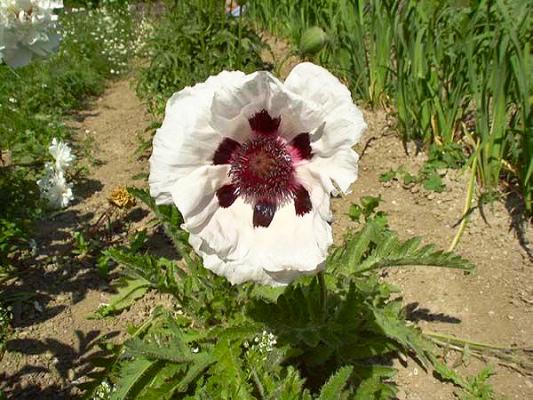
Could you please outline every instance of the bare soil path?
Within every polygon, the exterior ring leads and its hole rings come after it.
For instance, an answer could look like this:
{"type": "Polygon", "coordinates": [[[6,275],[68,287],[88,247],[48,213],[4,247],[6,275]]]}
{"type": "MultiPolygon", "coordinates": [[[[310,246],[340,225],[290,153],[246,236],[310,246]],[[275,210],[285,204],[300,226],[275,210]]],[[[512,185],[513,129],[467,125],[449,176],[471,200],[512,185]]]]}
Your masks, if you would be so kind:
{"type": "MultiPolygon", "coordinates": [[[[153,303],[160,300],[158,295],[152,294],[118,317],[102,320],[86,318],[112,295],[107,281],[98,274],[94,264],[72,254],[74,248],[73,235],[77,232],[87,233],[110,207],[108,198],[113,189],[120,185],[142,185],[144,180],[133,180],[135,176],[147,171],[147,162],[136,157],[135,152],[139,144],[138,135],[142,135],[150,122],[144,106],[136,96],[129,78],[111,83],[103,95],[93,101],[88,110],[78,113],[70,124],[74,130],[74,145],[81,159],[79,164],[88,166],[88,175],[77,182],[75,187],[76,203],[40,224],[36,235],[37,253],[34,263],[23,270],[12,288],[35,296],[14,311],[15,332],[7,347],[0,369],[0,386],[11,399],[70,399],[76,395],[75,384],[90,368],[86,357],[97,349],[92,346],[99,335],[121,336],[130,323],[139,323],[149,315],[153,303]]],[[[123,218],[132,225],[142,224],[147,212],[139,209],[123,218]]]]}
{"type": "MultiPolygon", "coordinates": [[[[103,320],[86,319],[88,315],[109,298],[110,290],[106,280],[101,278],[94,267],[71,255],[73,233],[96,222],[108,207],[108,196],[117,185],[143,185],[143,180],[134,180],[134,176],[147,172],[147,161],[136,159],[137,138],[150,123],[143,106],[134,94],[129,79],[113,82],[102,97],[96,100],[88,111],[79,114],[75,123],[77,148],[85,151],[84,161],[89,162],[89,175],[76,188],[79,198],[78,203],[41,224],[39,231],[37,264],[28,266],[17,283],[18,289],[34,294],[34,298],[15,311],[15,334],[1,363],[0,386],[12,399],[75,399],[75,383],[88,369],[87,357],[96,337],[104,333],[121,336],[129,323],[138,323],[147,317],[154,304],[169,301],[156,294],[150,294],[119,316],[103,320]]],[[[533,347],[533,265],[516,237],[510,212],[511,202],[501,201],[485,208],[486,221],[475,211],[457,251],[474,262],[478,268],[475,275],[465,276],[459,272],[439,269],[407,268],[390,271],[385,278],[403,288],[405,304],[409,304],[409,317],[424,329],[503,346],[533,347]]],[[[404,238],[419,236],[446,249],[455,234],[455,225],[461,216],[467,178],[457,171],[448,171],[445,177],[447,190],[440,194],[427,192],[418,186],[405,188],[399,182],[379,183],[379,174],[401,165],[414,174],[424,162],[424,155],[407,156],[385,112],[369,111],[364,113],[370,127],[358,148],[360,154],[367,143],[360,165],[360,178],[352,187],[352,194],[333,201],[335,216],[334,233],[337,244],[348,229],[354,225],[346,215],[349,205],[365,195],[382,196],[382,209],[388,213],[390,226],[404,238]]],[[[452,400],[454,388],[429,376],[416,364],[409,362],[405,365],[399,364],[399,400],[452,400]]],[[[512,399],[533,399],[532,379],[506,367],[496,366],[492,382],[497,393],[512,399]]],[[[146,223],[146,213],[137,208],[136,214],[125,217],[136,227],[146,223]]],[[[483,365],[472,359],[463,370],[473,372],[483,365]]],[[[525,235],[533,243],[533,231],[530,225],[525,235]]]]}

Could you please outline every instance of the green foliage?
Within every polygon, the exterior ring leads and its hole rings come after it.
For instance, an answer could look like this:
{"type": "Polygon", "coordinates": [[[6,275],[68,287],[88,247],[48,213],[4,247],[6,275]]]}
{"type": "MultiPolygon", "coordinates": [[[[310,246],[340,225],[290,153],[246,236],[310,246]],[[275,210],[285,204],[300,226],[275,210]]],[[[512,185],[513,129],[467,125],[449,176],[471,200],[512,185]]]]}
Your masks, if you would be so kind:
{"type": "Polygon", "coordinates": [[[446,146],[441,146],[431,145],[429,149],[428,159],[423,165],[417,175],[413,175],[407,171],[401,166],[396,169],[391,169],[381,174],[379,178],[380,182],[388,182],[394,179],[400,179],[405,186],[416,184],[421,184],[427,190],[438,192],[444,191],[445,185],[441,176],[446,169],[456,169],[461,168],[464,164],[465,158],[461,148],[455,144],[451,144],[446,146]]]}
{"type": "Polygon", "coordinates": [[[331,376],[327,382],[322,386],[318,400],[329,400],[344,399],[348,398],[347,393],[343,390],[347,383],[353,371],[354,367],[352,366],[346,366],[340,368],[335,374],[331,376]]]}
{"type": "Polygon", "coordinates": [[[148,102],[149,111],[159,116],[163,113],[165,104],[172,94],[187,86],[204,81],[210,76],[225,70],[239,70],[252,73],[263,66],[259,53],[262,47],[261,41],[245,17],[237,18],[227,17],[224,12],[224,3],[217,0],[195,1],[189,0],[176,2],[162,17],[157,26],[153,36],[147,43],[146,51],[149,56],[148,64],[141,69],[138,80],[137,93],[148,102]]]}
{"type": "Polygon", "coordinates": [[[59,52],[48,59],[35,61],[30,65],[15,71],[4,65],[0,65],[0,149],[2,157],[9,153],[9,161],[6,166],[0,159],[0,265],[5,266],[13,263],[16,250],[27,246],[26,240],[34,220],[43,216],[43,209],[35,181],[41,176],[44,162],[48,160],[48,147],[53,137],[66,139],[70,134],[64,122],[69,112],[85,105],[89,97],[103,92],[105,80],[120,71],[127,71],[125,64],[134,52],[134,35],[132,18],[125,6],[59,15],[63,37],[59,52]]]}
{"type": "MultiPolygon", "coordinates": [[[[333,252],[326,262],[325,272],[313,277],[303,277],[285,288],[265,288],[250,284],[234,286],[202,267],[201,262],[192,252],[178,224],[166,232],[175,237],[181,259],[176,261],[144,254],[140,255],[128,249],[110,249],[107,254],[123,267],[130,294],[138,287],[150,288],[171,294],[176,302],[172,310],[155,309],[150,319],[130,331],[131,337],[119,346],[111,346],[107,357],[99,357],[94,364],[103,369],[90,374],[93,381],[85,385],[89,398],[105,381],[112,384],[111,399],[171,399],[176,398],[263,399],[392,399],[397,391],[393,381],[395,371],[385,363],[399,352],[410,355],[429,369],[435,362],[433,343],[425,338],[417,327],[407,323],[397,289],[379,279],[376,271],[382,268],[410,265],[432,265],[471,271],[471,264],[457,255],[434,250],[434,246],[421,246],[419,239],[400,241],[376,210],[379,199],[369,197],[361,200],[360,213],[366,219],[361,229],[348,235],[344,244],[333,252]]],[[[130,189],[137,197],[145,200],[165,224],[182,220],[175,208],[155,206],[145,191],[130,189]]],[[[117,298],[117,304],[122,304],[122,298],[117,298]]],[[[128,305],[131,299],[124,297],[128,305]]]]}
{"type": "Polygon", "coordinates": [[[28,168],[4,167],[0,167],[0,269],[9,267],[17,257],[16,251],[21,248],[28,247],[27,237],[27,233],[31,227],[31,222],[42,213],[41,201],[40,201],[38,188],[35,181],[35,175],[28,172],[28,168]]]}
{"type": "Polygon", "coordinates": [[[492,387],[488,381],[493,374],[493,369],[489,366],[482,369],[477,375],[465,378],[461,376],[442,362],[435,362],[435,373],[442,379],[452,383],[461,389],[460,393],[455,393],[460,400],[495,400],[496,398],[492,387]]]}
{"type": "Polygon", "coordinates": [[[101,318],[118,313],[128,308],[138,299],[144,296],[150,285],[150,283],[143,279],[125,279],[117,286],[117,292],[114,296],[110,298],[109,303],[101,306],[96,310],[95,315],[96,317],[101,318]]]}
{"type": "Polygon", "coordinates": [[[127,189],[129,193],[141,201],[153,211],[155,215],[162,224],[166,234],[172,241],[177,252],[181,254],[188,237],[187,233],[180,229],[183,219],[177,208],[169,205],[156,205],[154,200],[150,195],[148,191],[132,187],[127,189]]]}
{"type": "Polygon", "coordinates": [[[372,216],[374,220],[379,220],[379,223],[384,226],[387,225],[387,218],[385,213],[381,211],[376,211],[377,208],[382,201],[381,196],[376,197],[372,196],[362,196],[359,204],[353,203],[350,207],[348,211],[348,215],[352,221],[359,222],[362,215],[366,221],[372,216]]]}

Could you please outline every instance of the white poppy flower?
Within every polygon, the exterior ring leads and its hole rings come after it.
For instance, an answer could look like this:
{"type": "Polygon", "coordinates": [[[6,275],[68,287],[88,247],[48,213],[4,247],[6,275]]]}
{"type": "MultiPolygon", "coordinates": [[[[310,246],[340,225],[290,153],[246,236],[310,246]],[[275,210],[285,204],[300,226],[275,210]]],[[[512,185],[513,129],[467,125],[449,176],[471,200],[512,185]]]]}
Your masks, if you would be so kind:
{"type": "Polygon", "coordinates": [[[56,209],[61,208],[65,208],[73,199],[72,184],[66,181],[63,170],[59,169],[56,169],[52,163],[45,163],[45,173],[44,177],[38,180],[37,184],[40,190],[42,197],[46,199],[51,207],[56,209]]]}
{"type": "Polygon", "coordinates": [[[70,147],[62,141],[57,139],[58,138],[53,138],[51,145],[49,147],[49,152],[53,157],[55,161],[55,166],[57,170],[62,170],[71,166],[76,158],[72,151],[70,147]]]}
{"type": "Polygon", "coordinates": [[[46,57],[57,49],[61,38],[56,31],[57,16],[53,11],[63,7],[63,2],[59,0],[0,0],[0,60],[14,68],[24,66],[30,63],[33,56],[46,57]]]}
{"type": "Polygon", "coordinates": [[[151,194],[158,204],[175,203],[184,217],[183,228],[190,233],[189,240],[194,249],[202,256],[205,267],[225,277],[235,284],[250,281],[273,285],[287,284],[301,274],[313,274],[321,269],[332,241],[330,195],[347,191],[357,177],[357,155],[351,148],[359,139],[366,126],[361,112],[353,103],[349,90],[336,78],[323,68],[310,63],[296,65],[283,84],[268,72],[258,72],[248,75],[241,72],[223,72],[194,87],[188,87],[173,95],[167,104],[165,118],[153,141],[149,182],[151,194]]]}

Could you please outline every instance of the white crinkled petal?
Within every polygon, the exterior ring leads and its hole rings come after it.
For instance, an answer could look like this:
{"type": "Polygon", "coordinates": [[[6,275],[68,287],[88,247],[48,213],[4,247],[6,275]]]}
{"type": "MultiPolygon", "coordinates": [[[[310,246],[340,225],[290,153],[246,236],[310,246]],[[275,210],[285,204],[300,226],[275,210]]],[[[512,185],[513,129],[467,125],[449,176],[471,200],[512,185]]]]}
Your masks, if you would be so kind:
{"type": "Polygon", "coordinates": [[[225,137],[229,137],[241,142],[249,138],[251,131],[249,124],[249,118],[259,111],[266,110],[272,118],[281,117],[281,124],[278,131],[288,140],[302,132],[309,132],[317,127],[320,123],[320,114],[316,105],[306,101],[297,94],[286,89],[283,83],[267,71],[260,71],[249,75],[241,82],[232,86],[228,85],[222,87],[215,94],[211,108],[211,126],[225,137]]]}
{"type": "Polygon", "coordinates": [[[184,89],[174,94],[167,103],[163,125],[158,129],[153,142],[153,151],[150,160],[150,192],[158,204],[172,202],[171,192],[175,182],[201,166],[210,165],[212,161],[212,157],[221,140],[221,135],[210,126],[207,117],[215,91],[220,87],[240,82],[246,75],[240,71],[231,72],[224,71],[219,74],[210,78],[205,82],[184,89]]]}
{"type": "Polygon", "coordinates": [[[322,269],[328,248],[332,242],[331,228],[324,214],[328,217],[329,203],[329,195],[318,182],[314,182],[310,194],[313,210],[303,216],[296,216],[293,202],[288,203],[278,209],[269,228],[254,228],[252,224],[253,215],[252,206],[238,198],[230,208],[216,208],[213,213],[208,212],[202,213],[200,207],[196,208],[206,219],[203,224],[194,226],[184,225],[190,233],[190,242],[193,247],[203,258],[205,267],[220,275],[224,276],[234,284],[251,281],[272,285],[282,285],[287,284],[301,274],[313,274],[322,269]]]}
{"type": "Polygon", "coordinates": [[[345,147],[340,149],[330,157],[326,157],[314,156],[310,162],[302,166],[302,169],[307,171],[314,176],[320,176],[322,184],[330,194],[337,195],[339,191],[343,193],[349,193],[350,185],[357,180],[358,174],[358,154],[349,147],[345,147]]]}
{"type": "Polygon", "coordinates": [[[352,146],[358,142],[367,126],[360,111],[354,104],[349,90],[338,79],[325,69],[309,62],[296,65],[285,81],[286,87],[306,100],[318,105],[322,116],[322,125],[311,133],[311,138],[313,153],[321,156],[325,156],[335,153],[340,146],[352,146]]]}

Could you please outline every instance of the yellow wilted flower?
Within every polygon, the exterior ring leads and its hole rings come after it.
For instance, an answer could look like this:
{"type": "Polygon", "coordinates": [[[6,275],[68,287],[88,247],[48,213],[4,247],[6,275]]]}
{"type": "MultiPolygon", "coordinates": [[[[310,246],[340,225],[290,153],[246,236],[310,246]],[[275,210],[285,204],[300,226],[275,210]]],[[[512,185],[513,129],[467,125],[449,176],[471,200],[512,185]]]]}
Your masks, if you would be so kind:
{"type": "Polygon", "coordinates": [[[117,207],[122,208],[132,208],[135,204],[135,198],[131,195],[127,191],[126,187],[122,186],[118,186],[112,191],[108,199],[111,204],[117,207]]]}

